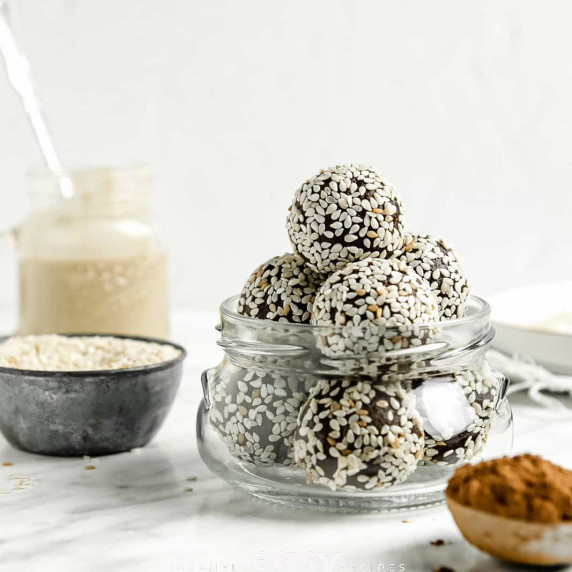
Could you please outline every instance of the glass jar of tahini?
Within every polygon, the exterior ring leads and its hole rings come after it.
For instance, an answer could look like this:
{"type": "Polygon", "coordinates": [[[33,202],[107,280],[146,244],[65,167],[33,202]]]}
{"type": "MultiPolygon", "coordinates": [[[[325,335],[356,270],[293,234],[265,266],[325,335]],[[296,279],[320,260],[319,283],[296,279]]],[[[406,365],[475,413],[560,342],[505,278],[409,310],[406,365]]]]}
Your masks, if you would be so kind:
{"type": "Polygon", "coordinates": [[[472,297],[465,318],[397,330],[379,329],[374,332],[384,348],[383,339],[394,340],[399,336],[401,349],[369,353],[359,348],[369,347],[367,343],[353,343],[373,334],[356,328],[318,326],[277,322],[243,316],[236,313],[236,297],[221,304],[220,344],[226,353],[221,364],[204,372],[202,379],[204,396],[198,411],[197,434],[200,456],[213,472],[226,481],[260,499],[284,505],[313,506],[340,512],[401,510],[441,503],[447,482],[458,465],[509,454],[512,446],[512,414],[506,395],[508,378],[489,367],[485,355],[493,336],[488,303],[478,297],[472,297]]]}
{"type": "Polygon", "coordinates": [[[92,333],[119,334],[163,338],[168,336],[167,263],[166,254],[150,210],[151,178],[147,168],[137,166],[120,168],[99,168],[76,170],[59,173],[33,172],[29,177],[32,211],[14,233],[19,261],[19,334],[92,333]],[[61,185],[64,180],[70,185],[71,196],[62,196],[61,185]]]}

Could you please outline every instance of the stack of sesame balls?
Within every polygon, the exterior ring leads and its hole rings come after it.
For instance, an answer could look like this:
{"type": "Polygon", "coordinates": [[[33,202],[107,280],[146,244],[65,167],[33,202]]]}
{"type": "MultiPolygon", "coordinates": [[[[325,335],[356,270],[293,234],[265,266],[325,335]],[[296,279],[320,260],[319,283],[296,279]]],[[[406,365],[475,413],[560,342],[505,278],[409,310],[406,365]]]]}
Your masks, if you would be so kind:
{"type": "MultiPolygon", "coordinates": [[[[413,330],[417,326],[464,317],[470,288],[458,255],[443,239],[431,235],[408,232],[404,225],[402,202],[395,189],[370,167],[348,164],[323,170],[305,182],[296,192],[287,219],[287,229],[294,252],[272,258],[253,272],[242,289],[238,303],[238,314],[281,322],[337,327],[342,332],[328,340],[328,355],[346,355],[403,349],[424,342],[412,335],[384,336],[380,331],[413,330]],[[356,328],[362,332],[357,337],[345,332],[356,328]]],[[[389,487],[406,479],[420,462],[445,464],[446,445],[441,434],[432,440],[423,425],[423,417],[416,406],[415,386],[384,384],[374,378],[348,376],[338,380],[319,380],[300,403],[297,423],[288,423],[272,433],[290,445],[287,451],[277,455],[278,447],[266,442],[263,435],[248,436],[253,442],[265,444],[263,455],[278,464],[296,464],[305,470],[307,481],[329,486],[333,489],[364,490],[389,487]],[[441,449],[433,451],[426,448],[425,443],[440,443],[441,449]]],[[[249,448],[246,460],[263,465],[261,458],[252,455],[249,448]]],[[[222,433],[228,417],[219,415],[218,426],[222,433]]],[[[226,396],[226,416],[230,398],[226,396]]],[[[234,435],[242,431],[233,426],[234,435]]],[[[260,429],[268,425],[261,421],[260,429]]]]}
{"type": "Polygon", "coordinates": [[[244,285],[238,303],[238,312],[243,315],[277,321],[323,325],[337,325],[374,323],[389,326],[427,323],[464,316],[469,288],[458,254],[443,240],[432,235],[407,233],[404,226],[402,202],[395,189],[370,167],[350,164],[326,169],[308,180],[296,191],[287,220],[287,229],[294,251],[271,259],[255,270],[244,285]]]}

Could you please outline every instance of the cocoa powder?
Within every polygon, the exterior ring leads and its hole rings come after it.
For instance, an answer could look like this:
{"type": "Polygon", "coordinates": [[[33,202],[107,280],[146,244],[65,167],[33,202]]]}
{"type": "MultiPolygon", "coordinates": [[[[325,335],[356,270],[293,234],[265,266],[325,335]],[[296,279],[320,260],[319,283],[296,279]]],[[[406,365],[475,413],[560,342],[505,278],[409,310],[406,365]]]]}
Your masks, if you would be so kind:
{"type": "Polygon", "coordinates": [[[506,457],[473,465],[466,465],[457,469],[448,486],[447,495],[460,504],[498,515],[531,522],[554,523],[572,520],[572,472],[534,455],[526,454],[510,458],[506,457]]]}

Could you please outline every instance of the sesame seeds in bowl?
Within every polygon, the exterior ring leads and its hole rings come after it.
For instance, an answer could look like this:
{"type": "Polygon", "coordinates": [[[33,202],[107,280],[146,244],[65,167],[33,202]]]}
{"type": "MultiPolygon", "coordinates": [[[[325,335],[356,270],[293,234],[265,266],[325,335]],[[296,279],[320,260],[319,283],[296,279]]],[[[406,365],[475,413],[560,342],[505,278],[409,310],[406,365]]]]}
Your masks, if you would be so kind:
{"type": "Polygon", "coordinates": [[[183,362],[186,355],[184,348],[170,342],[152,339],[117,336],[37,336],[10,339],[0,345],[0,429],[5,437],[14,447],[33,453],[61,456],[103,455],[121,452],[146,445],[161,427],[175,398],[182,375],[183,362]]]}
{"type": "Polygon", "coordinates": [[[0,367],[23,370],[50,372],[66,372],[120,370],[155,365],[175,360],[182,354],[182,350],[170,344],[116,336],[97,336],[27,335],[29,336],[13,336],[0,343],[0,367]]]}

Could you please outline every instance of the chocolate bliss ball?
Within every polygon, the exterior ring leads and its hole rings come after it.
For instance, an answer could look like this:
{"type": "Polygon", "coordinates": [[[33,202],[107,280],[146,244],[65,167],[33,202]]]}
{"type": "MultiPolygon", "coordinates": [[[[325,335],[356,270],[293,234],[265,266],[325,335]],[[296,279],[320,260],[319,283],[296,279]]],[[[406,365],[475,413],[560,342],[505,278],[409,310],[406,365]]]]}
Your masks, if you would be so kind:
{"type": "Polygon", "coordinates": [[[349,262],[368,258],[387,258],[403,246],[403,221],[401,201],[394,188],[385,181],[372,168],[350,164],[326,169],[307,181],[296,191],[287,221],[287,229],[294,248],[305,260],[308,266],[317,273],[326,274],[341,268],[349,262]]]}
{"type": "Polygon", "coordinates": [[[371,258],[349,264],[329,277],[318,291],[312,309],[311,324],[323,326],[344,326],[336,330],[323,341],[323,348],[330,355],[353,355],[403,349],[422,343],[424,332],[419,333],[415,327],[438,321],[438,307],[436,298],[428,283],[401,261],[394,259],[387,260],[371,258]]]}
{"type": "Polygon", "coordinates": [[[251,275],[242,289],[238,303],[238,313],[247,316],[283,322],[302,323],[309,323],[311,309],[320,278],[306,266],[303,259],[299,255],[289,253],[284,255],[274,257],[256,269],[251,275]]]}
{"type": "Polygon", "coordinates": [[[464,317],[466,313],[466,305],[469,294],[469,287],[466,275],[463,269],[460,258],[453,248],[442,239],[434,236],[423,234],[408,234],[405,237],[403,252],[400,258],[430,284],[438,299],[441,319],[452,319],[464,317]]]}
{"type": "Polygon", "coordinates": [[[327,486],[333,490],[370,490],[387,488],[406,479],[416,468],[423,455],[424,436],[420,418],[415,407],[415,398],[413,393],[395,384],[378,384],[364,378],[347,378],[342,380],[321,380],[311,392],[309,398],[300,414],[294,438],[294,457],[299,466],[305,470],[308,482],[327,486]]]}

